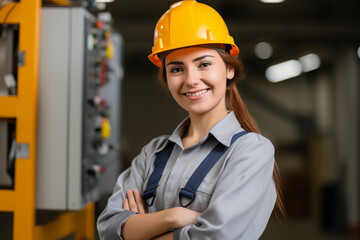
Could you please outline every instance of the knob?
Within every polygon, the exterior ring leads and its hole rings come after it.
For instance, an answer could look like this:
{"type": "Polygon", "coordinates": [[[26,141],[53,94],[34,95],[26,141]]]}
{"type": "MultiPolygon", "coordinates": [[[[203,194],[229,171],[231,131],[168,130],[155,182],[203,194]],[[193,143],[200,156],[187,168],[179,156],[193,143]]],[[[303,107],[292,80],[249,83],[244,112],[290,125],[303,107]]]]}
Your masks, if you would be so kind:
{"type": "Polygon", "coordinates": [[[92,176],[94,176],[99,175],[105,171],[105,167],[102,165],[95,164],[91,166],[87,169],[87,173],[92,176]]]}

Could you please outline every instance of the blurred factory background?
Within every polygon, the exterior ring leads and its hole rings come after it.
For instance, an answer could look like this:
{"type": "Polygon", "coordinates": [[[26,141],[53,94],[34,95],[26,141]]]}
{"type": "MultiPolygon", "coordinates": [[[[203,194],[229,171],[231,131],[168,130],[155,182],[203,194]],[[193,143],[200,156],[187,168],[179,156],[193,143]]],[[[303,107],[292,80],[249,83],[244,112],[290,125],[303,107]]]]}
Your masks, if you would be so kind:
{"type": "MultiPolygon", "coordinates": [[[[279,164],[288,219],[280,222],[272,221],[261,239],[351,239],[351,233],[359,233],[359,205],[360,177],[359,134],[360,52],[360,1],[354,0],[337,1],[333,0],[286,0],[279,3],[265,3],[259,0],[215,0],[203,2],[215,8],[223,17],[240,50],[240,54],[247,71],[247,76],[238,86],[240,92],[259,125],[264,135],[272,140],[276,148],[276,159],[279,164]]],[[[131,160],[150,139],[157,135],[170,133],[185,116],[185,112],[178,107],[166,90],[162,89],[157,80],[157,71],[147,59],[152,47],[153,30],[157,20],[169,7],[169,1],[148,1],[134,0],[130,3],[116,1],[108,5],[114,21],[114,28],[122,34],[124,41],[124,64],[123,147],[123,164],[127,167],[131,160]]]]}
{"type": "MultiPolygon", "coordinates": [[[[265,136],[273,142],[280,170],[285,204],[288,216],[284,219],[272,218],[261,239],[360,239],[360,125],[360,1],[356,0],[206,0],[200,1],[214,7],[224,19],[240,50],[240,54],[246,69],[246,78],[238,84],[239,91],[265,136]]],[[[37,152],[37,170],[36,220],[45,222],[54,215],[53,211],[81,210],[89,202],[95,202],[95,219],[103,209],[115,183],[116,176],[128,166],[144,145],[157,136],[170,133],[186,115],[158,80],[157,68],[147,59],[153,43],[153,32],[157,21],[174,1],[156,0],[117,0],[106,3],[98,1],[42,1],[41,16],[39,74],[39,112],[37,152]],[[47,79],[69,78],[68,85],[59,86],[56,80],[49,86],[47,79]],[[62,165],[57,165],[62,154],[67,160],[82,155],[77,163],[70,160],[62,165]],[[86,20],[83,26],[71,27],[79,16],[86,20]],[[101,71],[108,71],[107,80],[101,81],[101,71]],[[88,80],[83,83],[73,83],[78,76],[88,80]],[[85,136],[76,133],[77,126],[83,129],[85,136]],[[67,179],[59,188],[53,189],[63,178],[67,179]],[[111,138],[107,132],[108,120],[111,124],[111,138]],[[58,177],[52,184],[47,181],[54,176],[58,177]],[[47,114],[41,116],[41,109],[46,109],[47,114]],[[64,103],[65,98],[76,99],[64,103]],[[76,116],[76,110],[85,114],[76,116]],[[52,135],[62,136],[53,140],[52,135]],[[86,122],[83,116],[93,120],[86,122]],[[77,91],[83,92],[80,99],[77,91]],[[59,195],[68,196],[63,200],[59,195]],[[69,7],[64,2],[77,7],[69,7]],[[98,26],[100,18],[103,25],[98,26]],[[74,50],[79,51],[66,56],[74,50]],[[62,116],[67,124],[63,125],[62,116]],[[107,45],[111,38],[111,47],[107,45]]],[[[15,132],[14,114],[6,115],[8,101],[0,100],[0,161],[0,185],[5,189],[15,189],[9,169],[9,155],[15,132]]],[[[17,50],[19,27],[11,23],[9,15],[8,25],[0,39],[0,77],[9,79],[9,71],[16,77],[12,57],[17,50]]],[[[5,239],[13,239],[11,221],[17,218],[0,206],[0,230],[5,239]]],[[[16,91],[0,80],[1,95],[16,95],[16,91]]],[[[0,22],[2,26],[10,6],[0,8],[0,22]]],[[[16,153],[23,153],[20,143],[16,153]]]]}

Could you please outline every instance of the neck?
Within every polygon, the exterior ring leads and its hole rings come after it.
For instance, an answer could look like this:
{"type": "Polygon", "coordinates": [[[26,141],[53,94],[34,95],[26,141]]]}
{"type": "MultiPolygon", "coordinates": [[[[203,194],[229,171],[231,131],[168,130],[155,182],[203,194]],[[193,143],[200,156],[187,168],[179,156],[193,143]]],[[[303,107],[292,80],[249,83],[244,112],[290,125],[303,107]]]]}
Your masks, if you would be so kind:
{"type": "Polygon", "coordinates": [[[211,112],[211,111],[204,114],[189,114],[191,123],[190,124],[188,128],[184,133],[183,138],[182,136],[183,147],[185,148],[192,145],[197,144],[211,129],[214,125],[215,125],[227,115],[227,111],[225,107],[224,110],[220,112],[211,112]]]}

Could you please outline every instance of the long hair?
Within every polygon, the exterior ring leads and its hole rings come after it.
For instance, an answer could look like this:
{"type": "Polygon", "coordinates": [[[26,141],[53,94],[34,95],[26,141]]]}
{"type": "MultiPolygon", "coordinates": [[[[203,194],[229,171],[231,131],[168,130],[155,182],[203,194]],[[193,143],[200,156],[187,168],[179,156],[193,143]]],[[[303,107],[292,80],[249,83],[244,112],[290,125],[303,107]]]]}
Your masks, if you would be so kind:
{"type": "MultiPolygon", "coordinates": [[[[243,128],[248,131],[257,133],[262,134],[258,126],[253,118],[249,112],[237,89],[236,82],[243,77],[244,72],[244,68],[242,62],[236,57],[232,56],[227,52],[215,49],[223,60],[227,68],[234,68],[234,77],[231,79],[227,79],[226,100],[226,104],[227,108],[232,110],[243,128]]],[[[277,196],[274,212],[277,217],[281,216],[285,216],[285,208],[282,200],[282,196],[280,184],[280,175],[277,163],[275,160],[274,164],[273,177],[275,184],[277,196]]],[[[159,74],[164,85],[167,85],[166,71],[164,67],[161,67],[159,74]]]]}
{"type": "MultiPolygon", "coordinates": [[[[236,57],[230,55],[229,53],[221,51],[217,51],[225,63],[226,67],[234,69],[234,77],[231,79],[227,79],[226,102],[227,107],[233,111],[241,125],[244,129],[250,132],[255,132],[261,134],[261,132],[258,126],[253,118],[249,112],[237,89],[236,82],[243,77],[244,69],[242,62],[236,57]]],[[[280,183],[280,175],[278,166],[275,160],[274,162],[273,177],[275,184],[277,196],[275,207],[275,214],[277,217],[285,215],[285,208],[282,199],[282,195],[280,183]]]]}

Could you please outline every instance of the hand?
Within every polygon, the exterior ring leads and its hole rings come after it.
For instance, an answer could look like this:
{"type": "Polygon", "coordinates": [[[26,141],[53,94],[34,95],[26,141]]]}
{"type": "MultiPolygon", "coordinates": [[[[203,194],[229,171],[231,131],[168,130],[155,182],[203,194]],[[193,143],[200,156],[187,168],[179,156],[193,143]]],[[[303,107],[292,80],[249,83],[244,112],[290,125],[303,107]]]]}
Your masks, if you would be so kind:
{"type": "Polygon", "coordinates": [[[133,191],[129,190],[126,192],[127,197],[123,202],[123,208],[127,210],[133,211],[142,214],[148,213],[148,209],[146,203],[144,202],[138,189],[134,189],[133,191]]]}
{"type": "Polygon", "coordinates": [[[191,224],[196,224],[196,221],[197,217],[200,213],[201,212],[194,211],[186,208],[180,207],[174,207],[176,208],[168,209],[172,211],[172,216],[174,220],[173,223],[173,228],[181,228],[191,224]]]}

